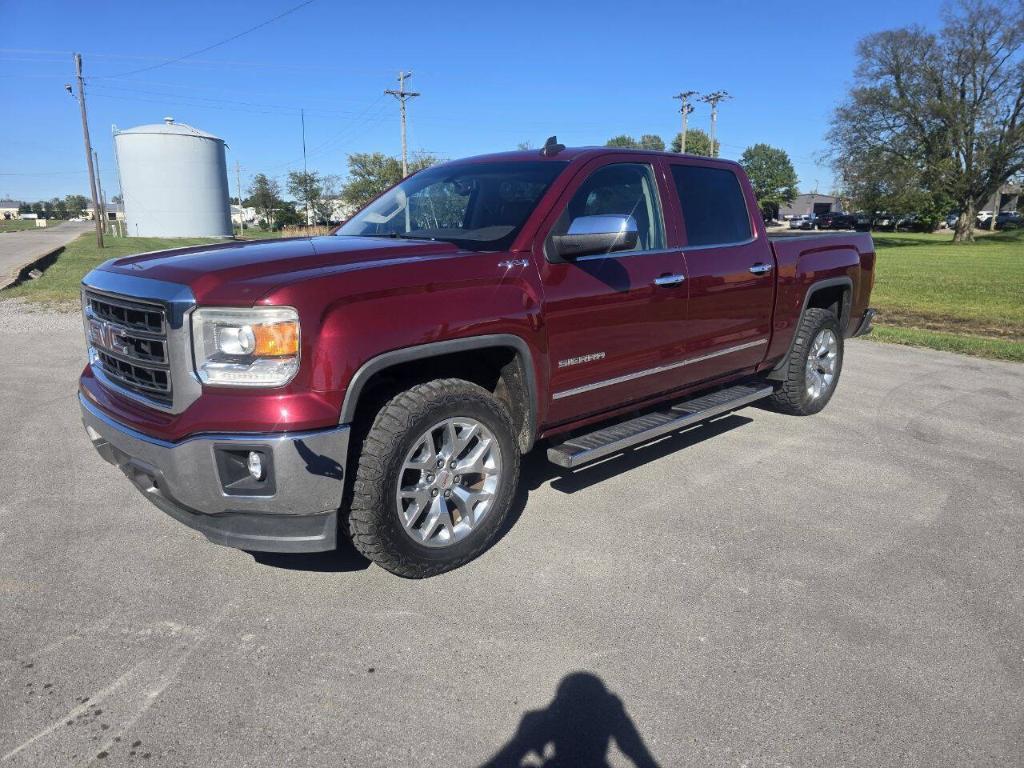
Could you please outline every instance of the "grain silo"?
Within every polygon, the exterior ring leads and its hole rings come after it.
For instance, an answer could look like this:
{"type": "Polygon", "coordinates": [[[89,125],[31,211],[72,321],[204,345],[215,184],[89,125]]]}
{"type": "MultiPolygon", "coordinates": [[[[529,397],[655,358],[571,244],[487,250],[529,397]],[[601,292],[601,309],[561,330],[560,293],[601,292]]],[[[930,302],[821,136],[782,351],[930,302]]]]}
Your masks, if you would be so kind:
{"type": "Polygon", "coordinates": [[[219,138],[167,117],[162,124],[145,125],[124,130],[113,130],[121,192],[123,197],[127,235],[142,237],[219,237],[232,235],[224,141],[219,138]]]}

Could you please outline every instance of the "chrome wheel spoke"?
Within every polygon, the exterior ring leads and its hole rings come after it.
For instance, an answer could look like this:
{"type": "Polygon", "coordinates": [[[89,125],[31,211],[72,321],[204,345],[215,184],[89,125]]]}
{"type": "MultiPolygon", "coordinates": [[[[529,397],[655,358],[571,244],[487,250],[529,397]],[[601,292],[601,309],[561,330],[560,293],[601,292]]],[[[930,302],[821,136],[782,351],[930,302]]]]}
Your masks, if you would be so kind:
{"type": "Polygon", "coordinates": [[[479,474],[486,475],[490,474],[493,468],[487,467],[487,462],[490,457],[493,443],[493,439],[488,438],[484,439],[480,439],[477,443],[467,455],[456,463],[455,470],[461,474],[479,474]]]}

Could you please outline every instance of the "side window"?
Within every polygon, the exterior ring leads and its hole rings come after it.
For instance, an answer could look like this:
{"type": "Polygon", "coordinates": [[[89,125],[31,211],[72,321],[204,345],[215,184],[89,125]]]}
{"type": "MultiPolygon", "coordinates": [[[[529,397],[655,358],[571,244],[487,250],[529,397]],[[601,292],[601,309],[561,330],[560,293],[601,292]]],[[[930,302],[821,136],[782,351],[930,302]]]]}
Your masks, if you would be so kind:
{"type": "Polygon", "coordinates": [[[561,235],[567,232],[573,219],[583,216],[606,214],[632,215],[637,224],[638,236],[637,250],[654,250],[665,248],[664,225],[658,198],[657,186],[652,167],[646,164],[623,163],[604,166],[593,172],[575,193],[551,231],[550,235],[561,235]]]}
{"type": "Polygon", "coordinates": [[[689,165],[672,165],[672,172],[681,206],[689,246],[722,245],[747,241],[751,236],[750,222],[745,200],[737,178],[733,172],[724,169],[689,165]]]}

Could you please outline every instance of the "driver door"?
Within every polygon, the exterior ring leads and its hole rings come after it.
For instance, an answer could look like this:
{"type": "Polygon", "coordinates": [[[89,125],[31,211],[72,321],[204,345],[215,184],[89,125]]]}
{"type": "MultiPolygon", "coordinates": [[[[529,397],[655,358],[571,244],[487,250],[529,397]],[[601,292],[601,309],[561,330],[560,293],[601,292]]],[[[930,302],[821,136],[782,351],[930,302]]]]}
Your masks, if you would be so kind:
{"type": "Polygon", "coordinates": [[[551,401],[546,422],[552,425],[608,410],[678,386],[678,371],[660,370],[671,351],[683,339],[687,301],[685,262],[679,250],[668,250],[662,201],[667,198],[661,161],[639,162],[634,155],[599,159],[584,168],[567,188],[540,230],[537,252],[544,255],[540,261],[549,352],[551,401]],[[606,215],[632,216],[637,226],[637,244],[632,250],[589,254],[562,259],[554,250],[553,237],[567,233],[575,218],[606,215]]]}

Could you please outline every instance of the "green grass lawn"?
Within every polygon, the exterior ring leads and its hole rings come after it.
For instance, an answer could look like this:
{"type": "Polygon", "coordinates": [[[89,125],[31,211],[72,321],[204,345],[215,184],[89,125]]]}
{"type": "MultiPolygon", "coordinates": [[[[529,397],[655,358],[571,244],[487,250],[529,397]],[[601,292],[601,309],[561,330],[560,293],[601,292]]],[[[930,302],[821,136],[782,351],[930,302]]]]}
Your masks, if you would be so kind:
{"type": "Polygon", "coordinates": [[[1024,361],[1024,230],[980,236],[975,244],[953,245],[950,234],[877,233],[874,237],[878,257],[876,279],[871,302],[879,311],[874,337],[878,340],[959,352],[993,358],[1024,361]]]}
{"type": "MultiPolygon", "coordinates": [[[[37,230],[36,220],[10,219],[12,220],[0,219],[0,233],[5,232],[10,232],[32,230],[37,230]]],[[[41,231],[56,226],[62,222],[50,222],[46,228],[37,228],[41,231]]]]}
{"type": "Polygon", "coordinates": [[[27,281],[0,294],[0,298],[19,297],[48,304],[77,305],[79,301],[80,281],[89,270],[108,259],[152,251],[205,243],[224,242],[216,239],[123,238],[105,237],[106,248],[101,249],[96,245],[94,233],[88,233],[71,242],[39,279],[27,281]]]}

